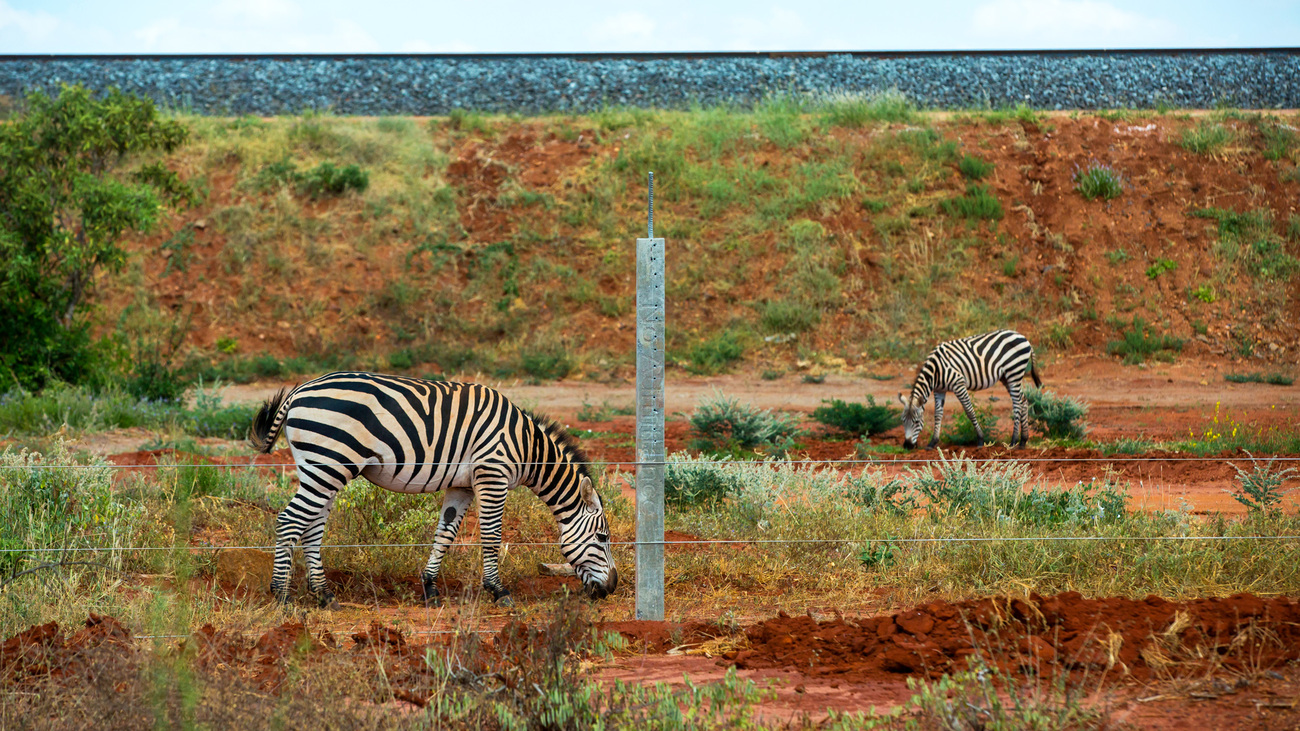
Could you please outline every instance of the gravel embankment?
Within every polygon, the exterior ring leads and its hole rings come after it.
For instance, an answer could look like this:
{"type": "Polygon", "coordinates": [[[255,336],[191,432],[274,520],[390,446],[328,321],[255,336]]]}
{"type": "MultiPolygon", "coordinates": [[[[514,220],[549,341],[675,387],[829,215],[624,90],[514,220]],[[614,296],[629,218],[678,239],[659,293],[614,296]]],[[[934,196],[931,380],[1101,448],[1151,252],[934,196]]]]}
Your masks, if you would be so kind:
{"type": "Polygon", "coordinates": [[[695,104],[748,103],[772,92],[873,92],[895,87],[924,108],[997,107],[1022,103],[1041,109],[1149,108],[1207,108],[1222,104],[1245,108],[1300,108],[1300,49],[1258,52],[1017,54],[965,55],[959,53],[887,58],[844,54],[784,57],[772,55],[639,58],[515,57],[360,57],[0,58],[0,95],[14,97],[31,88],[54,89],[61,83],[81,82],[93,88],[117,87],[149,96],[164,105],[203,114],[276,114],[323,108],[342,114],[444,114],[455,107],[494,112],[587,112],[610,106],[681,108],[695,104]]]}

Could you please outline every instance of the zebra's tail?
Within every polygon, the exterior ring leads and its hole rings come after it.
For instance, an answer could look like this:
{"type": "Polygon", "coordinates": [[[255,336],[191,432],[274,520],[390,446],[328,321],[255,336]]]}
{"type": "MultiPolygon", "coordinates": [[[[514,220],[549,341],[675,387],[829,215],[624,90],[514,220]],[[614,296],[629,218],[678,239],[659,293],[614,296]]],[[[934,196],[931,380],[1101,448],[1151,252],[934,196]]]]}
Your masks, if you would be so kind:
{"type": "Polygon", "coordinates": [[[254,418],[248,437],[252,446],[261,453],[270,453],[274,446],[283,427],[288,409],[290,397],[296,389],[281,388],[279,392],[265,402],[254,418]]]}
{"type": "Polygon", "coordinates": [[[1030,366],[1030,374],[1036,387],[1041,389],[1042,385],[1042,381],[1036,368],[1035,362],[1031,355],[1030,366]]]}

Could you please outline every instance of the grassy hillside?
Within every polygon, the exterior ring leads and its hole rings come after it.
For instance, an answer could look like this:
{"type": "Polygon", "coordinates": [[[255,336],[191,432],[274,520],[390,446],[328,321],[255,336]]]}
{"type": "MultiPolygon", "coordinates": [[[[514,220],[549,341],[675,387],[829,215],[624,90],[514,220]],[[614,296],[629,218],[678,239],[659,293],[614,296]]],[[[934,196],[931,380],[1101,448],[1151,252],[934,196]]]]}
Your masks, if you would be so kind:
{"type": "Polygon", "coordinates": [[[868,368],[872,361],[918,359],[939,339],[1005,326],[1021,329],[1044,351],[1111,352],[1134,363],[1148,357],[1261,358],[1290,363],[1300,342],[1298,120],[1225,112],[1194,116],[1148,113],[1041,116],[1027,110],[939,116],[915,113],[902,98],[887,97],[804,106],[780,99],[750,110],[718,108],[684,112],[613,110],[589,117],[291,118],[188,119],[194,139],[169,162],[202,190],[200,203],[171,217],[156,235],[134,241],[128,270],[99,288],[104,327],[227,378],[271,377],[343,366],[426,374],[481,373],[487,376],[621,378],[631,373],[633,349],[634,239],[645,232],[645,172],[657,173],[656,233],[668,238],[669,360],[690,371],[868,368]]]}

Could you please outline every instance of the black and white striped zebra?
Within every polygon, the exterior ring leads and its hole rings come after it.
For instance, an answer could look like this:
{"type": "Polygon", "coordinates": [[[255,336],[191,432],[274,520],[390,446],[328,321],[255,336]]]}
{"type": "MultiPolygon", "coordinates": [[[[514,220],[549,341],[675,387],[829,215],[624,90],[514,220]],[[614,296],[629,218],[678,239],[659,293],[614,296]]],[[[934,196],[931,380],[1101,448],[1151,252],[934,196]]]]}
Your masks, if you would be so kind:
{"type": "Polygon", "coordinates": [[[445,492],[431,556],[422,574],[427,603],[438,600],[436,583],[444,553],[454,540],[467,509],[477,494],[484,569],[483,584],[499,602],[511,603],[497,573],[503,511],[508,490],[522,483],[551,508],[558,522],[561,550],[590,595],[600,599],[617,588],[618,578],[610,549],[608,523],[583,454],[571,436],[560,427],[512,404],[501,392],[479,384],[429,381],[368,373],[343,372],[326,375],[277,394],[264,404],[254,421],[249,440],[262,452],[270,452],[283,429],[299,473],[299,489],[278,517],[272,591],[282,601],[287,601],[293,544],[301,542],[307,563],[308,585],[324,607],[335,603],[325,581],[319,552],[326,520],[339,491],[358,475],[383,488],[404,493],[445,492]]]}
{"type": "Polygon", "coordinates": [[[1011,444],[1022,448],[1027,442],[1028,410],[1020,385],[1028,370],[1036,386],[1041,387],[1042,383],[1034,365],[1032,346],[1022,334],[1008,330],[998,330],[989,333],[943,342],[936,347],[921,364],[909,398],[898,395],[903,405],[904,447],[911,450],[916,447],[922,429],[924,405],[933,392],[934,398],[934,427],[928,447],[933,449],[939,442],[945,397],[948,391],[954,392],[975,429],[979,444],[984,445],[984,436],[968,392],[988,388],[999,382],[1004,383],[1012,402],[1013,430],[1011,444]]]}

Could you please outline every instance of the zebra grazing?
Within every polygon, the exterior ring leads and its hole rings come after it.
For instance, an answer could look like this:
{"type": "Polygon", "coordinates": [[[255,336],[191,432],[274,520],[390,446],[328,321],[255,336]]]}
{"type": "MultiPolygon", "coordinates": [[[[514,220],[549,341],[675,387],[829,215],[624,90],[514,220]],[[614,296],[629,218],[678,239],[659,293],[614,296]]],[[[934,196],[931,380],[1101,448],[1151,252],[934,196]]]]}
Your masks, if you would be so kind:
{"type": "Polygon", "coordinates": [[[934,448],[939,442],[946,391],[954,391],[967,416],[975,428],[979,445],[984,445],[984,436],[968,392],[985,389],[999,382],[1004,384],[1012,401],[1013,423],[1012,444],[1023,449],[1027,441],[1028,409],[1020,387],[1027,369],[1037,387],[1041,387],[1042,383],[1034,365],[1032,346],[1022,334],[1008,330],[1000,330],[940,343],[927,357],[920,367],[909,398],[898,396],[903,405],[904,447],[911,450],[916,447],[923,424],[923,408],[932,391],[934,395],[934,428],[928,448],[934,448]]]}
{"type": "Polygon", "coordinates": [[[561,551],[574,568],[588,594],[599,599],[614,591],[619,580],[610,549],[608,524],[599,495],[593,487],[585,455],[565,430],[514,405],[498,391],[478,384],[441,382],[367,373],[339,371],[280,392],[264,404],[253,423],[249,439],[259,451],[269,454],[283,429],[298,470],[300,488],[278,516],[272,592],[287,603],[293,544],[301,541],[307,562],[309,587],[323,607],[336,605],[324,579],[320,551],[325,523],[339,491],[359,474],[382,488],[405,493],[444,492],[443,511],[435,533],[434,548],[422,574],[426,603],[437,602],[437,579],[444,554],[454,540],[465,513],[477,493],[484,568],[483,584],[501,604],[512,603],[498,576],[498,555],[507,490],[523,483],[552,509],[558,522],[561,551]]]}

